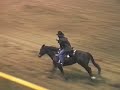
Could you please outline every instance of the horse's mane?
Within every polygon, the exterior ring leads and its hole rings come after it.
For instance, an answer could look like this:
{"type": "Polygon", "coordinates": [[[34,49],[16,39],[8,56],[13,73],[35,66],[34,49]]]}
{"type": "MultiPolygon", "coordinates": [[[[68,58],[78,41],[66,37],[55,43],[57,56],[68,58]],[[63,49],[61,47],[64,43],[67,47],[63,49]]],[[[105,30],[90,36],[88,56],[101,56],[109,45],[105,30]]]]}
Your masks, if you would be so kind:
{"type": "Polygon", "coordinates": [[[51,50],[54,51],[58,51],[59,48],[58,48],[54,46],[46,46],[46,48],[51,50]]]}

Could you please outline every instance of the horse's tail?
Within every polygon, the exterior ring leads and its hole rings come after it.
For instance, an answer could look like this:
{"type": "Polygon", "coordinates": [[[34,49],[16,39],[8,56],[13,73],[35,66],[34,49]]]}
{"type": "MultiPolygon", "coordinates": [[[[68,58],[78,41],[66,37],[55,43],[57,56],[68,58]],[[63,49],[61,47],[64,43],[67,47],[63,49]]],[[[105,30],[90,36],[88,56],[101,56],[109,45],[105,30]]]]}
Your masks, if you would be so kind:
{"type": "Polygon", "coordinates": [[[91,55],[89,52],[90,58],[93,64],[98,70],[98,73],[100,76],[101,72],[101,68],[95,61],[92,55],[91,55]]]}

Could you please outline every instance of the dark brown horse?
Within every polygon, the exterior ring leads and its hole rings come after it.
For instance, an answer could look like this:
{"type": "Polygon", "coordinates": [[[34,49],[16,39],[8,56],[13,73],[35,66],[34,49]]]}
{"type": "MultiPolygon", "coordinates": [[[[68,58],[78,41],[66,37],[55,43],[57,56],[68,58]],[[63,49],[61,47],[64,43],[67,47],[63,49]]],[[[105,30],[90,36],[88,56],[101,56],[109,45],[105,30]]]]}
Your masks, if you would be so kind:
{"type": "Polygon", "coordinates": [[[46,54],[50,57],[53,62],[53,66],[54,66],[53,70],[54,72],[56,68],[60,68],[59,69],[64,77],[64,72],[63,67],[64,66],[72,65],[73,64],[77,63],[83,67],[85,68],[85,69],[89,74],[91,78],[91,79],[95,79],[97,78],[93,76],[91,68],[88,66],[90,59],[93,64],[98,70],[98,74],[100,75],[101,71],[101,69],[99,65],[97,64],[93,58],[93,57],[89,52],[79,51],[81,50],[76,50],[73,55],[74,56],[67,58],[66,56],[65,58],[63,66],[60,64],[56,62],[56,58],[55,60],[56,56],[56,54],[58,51],[60,49],[52,46],[48,46],[42,45],[42,46],[39,53],[39,57],[41,57],[45,54],[46,54]]]}

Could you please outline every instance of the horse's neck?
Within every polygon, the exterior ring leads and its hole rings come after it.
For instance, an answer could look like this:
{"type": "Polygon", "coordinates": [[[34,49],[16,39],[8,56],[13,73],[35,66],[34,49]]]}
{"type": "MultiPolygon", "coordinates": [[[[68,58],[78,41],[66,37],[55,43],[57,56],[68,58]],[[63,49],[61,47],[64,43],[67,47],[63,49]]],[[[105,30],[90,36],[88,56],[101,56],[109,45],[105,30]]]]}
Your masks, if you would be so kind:
{"type": "Polygon", "coordinates": [[[54,56],[55,56],[55,52],[51,51],[47,51],[49,52],[47,53],[49,57],[53,60],[54,56]]]}

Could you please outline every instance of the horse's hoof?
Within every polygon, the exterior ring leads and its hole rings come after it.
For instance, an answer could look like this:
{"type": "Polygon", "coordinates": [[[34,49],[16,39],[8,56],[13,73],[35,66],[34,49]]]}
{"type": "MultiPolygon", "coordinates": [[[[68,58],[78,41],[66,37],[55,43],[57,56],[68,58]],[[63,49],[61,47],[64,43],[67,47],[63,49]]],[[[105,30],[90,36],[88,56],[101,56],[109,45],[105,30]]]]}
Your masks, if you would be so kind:
{"type": "Polygon", "coordinates": [[[48,76],[49,79],[53,79],[53,76],[48,76]]]}
{"type": "Polygon", "coordinates": [[[68,81],[68,78],[66,77],[63,79],[66,81],[68,81]]]}
{"type": "Polygon", "coordinates": [[[94,76],[92,76],[91,79],[94,80],[97,78],[94,76]]]}

